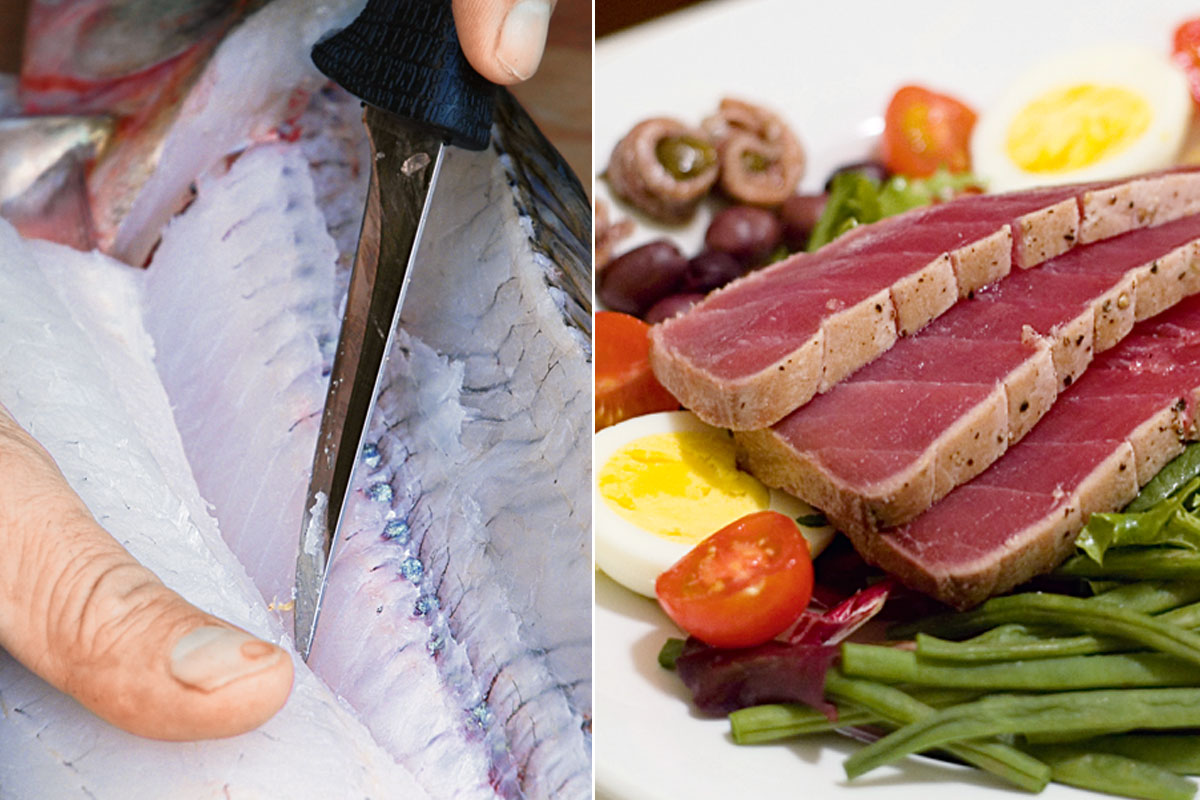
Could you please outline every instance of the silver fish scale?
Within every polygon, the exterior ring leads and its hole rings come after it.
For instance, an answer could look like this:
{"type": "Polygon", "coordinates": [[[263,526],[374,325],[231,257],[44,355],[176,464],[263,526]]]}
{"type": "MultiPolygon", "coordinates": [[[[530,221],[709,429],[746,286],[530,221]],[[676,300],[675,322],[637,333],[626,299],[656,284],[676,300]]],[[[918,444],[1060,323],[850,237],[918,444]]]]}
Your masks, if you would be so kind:
{"type": "Polygon", "coordinates": [[[592,336],[592,260],[591,255],[592,211],[583,187],[561,157],[509,92],[500,91],[496,106],[493,144],[510,176],[514,202],[519,212],[532,226],[530,241],[532,248],[547,260],[540,262],[547,271],[546,280],[548,286],[563,293],[562,308],[565,320],[582,332],[589,359],[592,336]]]}

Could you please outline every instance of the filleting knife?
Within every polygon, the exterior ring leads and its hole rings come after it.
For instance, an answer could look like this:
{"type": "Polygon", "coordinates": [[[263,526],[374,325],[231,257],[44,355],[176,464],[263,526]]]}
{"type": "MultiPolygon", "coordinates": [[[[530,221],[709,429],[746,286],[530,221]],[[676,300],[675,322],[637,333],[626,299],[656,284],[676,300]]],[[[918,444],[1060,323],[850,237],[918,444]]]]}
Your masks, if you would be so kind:
{"type": "Polygon", "coordinates": [[[447,144],[480,151],[488,145],[495,88],[471,68],[460,49],[449,0],[371,0],[351,25],[313,46],[312,61],[326,75],[365,102],[364,122],[372,151],[370,185],[338,345],[330,379],[301,529],[295,588],[295,637],[297,650],[307,661],[317,624],[326,572],[336,544],[348,490],[379,388],[384,362],[412,272],[428,208],[447,144]]]}

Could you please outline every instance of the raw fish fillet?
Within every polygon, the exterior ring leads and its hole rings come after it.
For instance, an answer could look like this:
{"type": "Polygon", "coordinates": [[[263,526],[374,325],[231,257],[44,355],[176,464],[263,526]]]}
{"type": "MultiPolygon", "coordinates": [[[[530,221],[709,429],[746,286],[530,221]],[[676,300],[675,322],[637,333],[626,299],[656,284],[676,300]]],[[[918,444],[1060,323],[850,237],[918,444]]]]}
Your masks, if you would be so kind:
{"type": "Polygon", "coordinates": [[[547,147],[514,103],[499,108],[494,144],[501,154],[449,153],[422,243],[417,275],[402,310],[401,337],[390,357],[388,379],[370,431],[380,462],[356,472],[350,524],[336,553],[310,663],[355,705],[360,682],[369,682],[385,701],[363,717],[385,746],[412,733],[396,723],[408,702],[408,678],[398,670],[386,679],[368,657],[346,664],[346,654],[360,647],[349,621],[364,618],[385,629],[388,608],[428,622],[423,648],[434,652],[449,684],[466,686],[460,702],[487,736],[503,735],[527,797],[582,797],[590,795],[590,546],[589,442],[590,384],[585,306],[586,240],[569,235],[588,214],[582,193],[535,156],[547,147]]]}
{"type": "MultiPolygon", "coordinates": [[[[491,149],[448,155],[422,244],[418,274],[388,368],[388,387],[373,423],[373,446],[352,490],[351,524],[336,556],[310,663],[430,797],[590,797],[590,333],[590,209],[579,183],[507,94],[501,95],[491,149]]],[[[111,210],[111,245],[134,264],[162,237],[146,272],[143,303],[178,430],[203,496],[276,618],[287,630],[301,509],[345,284],[359,225],[367,161],[353,103],[317,82],[307,57],[309,43],[359,4],[277,0],[252,16],[223,41],[167,126],[159,135],[162,156],[144,185],[91,184],[98,220],[111,210]],[[163,225],[187,199],[193,201],[164,231],[163,225]]]]}
{"type": "Polygon", "coordinates": [[[123,121],[125,134],[89,176],[88,185],[99,247],[131,264],[143,264],[168,221],[190,198],[191,182],[226,157],[256,141],[280,136],[280,126],[300,115],[310,94],[327,82],[312,64],[307,53],[320,36],[349,22],[361,8],[364,0],[276,0],[263,6],[221,39],[249,3],[234,4],[189,0],[159,8],[159,20],[165,27],[148,35],[136,20],[150,24],[155,6],[136,0],[89,0],[69,6],[51,2],[39,2],[30,19],[31,41],[21,75],[26,111],[65,113],[117,113],[123,121]],[[170,27],[174,18],[191,21],[184,34],[175,34],[170,27]],[[124,15],[124,26],[112,24],[124,15]]]}
{"type": "MultiPolygon", "coordinates": [[[[587,491],[590,396],[588,208],[581,190],[510,98],[503,97],[492,150],[478,154],[455,150],[447,154],[388,371],[388,381],[372,425],[372,448],[352,487],[350,519],[335,555],[310,664],[357,709],[379,741],[412,769],[433,796],[585,797],[590,793],[590,495],[587,491]]],[[[200,181],[197,201],[169,226],[147,272],[147,317],[159,351],[158,363],[198,480],[225,533],[270,601],[290,599],[303,501],[324,391],[321,381],[337,254],[321,223],[301,144],[256,147],[237,160],[226,175],[200,181]],[[245,465],[230,470],[225,454],[250,450],[245,465]],[[173,313],[186,300],[195,315],[173,313]]]]}
{"type": "MultiPolygon", "coordinates": [[[[165,394],[151,365],[151,343],[140,323],[132,272],[107,260],[54,245],[26,246],[7,223],[0,221],[0,398],[0,403],[51,452],[68,480],[104,527],[170,586],[192,602],[268,640],[286,642],[285,635],[220,537],[190,476],[165,394]]],[[[0,784],[4,798],[236,798],[425,797],[410,775],[382,751],[358,721],[297,658],[294,692],[284,710],[258,730],[231,739],[193,743],[169,743],[146,740],[115,730],[5,656],[0,654],[0,784]]]]}
{"type": "Polygon", "coordinates": [[[146,326],[157,343],[156,365],[176,409],[176,421],[202,493],[212,505],[226,540],[269,601],[279,605],[292,599],[296,543],[328,380],[322,344],[331,351],[337,336],[335,288],[336,249],[317,206],[307,164],[297,146],[271,145],[255,148],[238,159],[225,177],[200,183],[198,200],[168,227],[146,277],[146,326]]]}

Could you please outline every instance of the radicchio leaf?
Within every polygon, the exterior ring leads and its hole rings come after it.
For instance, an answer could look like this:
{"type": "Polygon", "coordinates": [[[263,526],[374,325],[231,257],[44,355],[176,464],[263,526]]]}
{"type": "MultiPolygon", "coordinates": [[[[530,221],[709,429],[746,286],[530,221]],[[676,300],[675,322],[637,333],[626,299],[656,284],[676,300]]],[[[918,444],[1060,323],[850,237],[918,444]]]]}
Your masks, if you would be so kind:
{"type": "Polygon", "coordinates": [[[786,637],[786,641],[792,644],[836,645],[848,637],[882,610],[893,588],[892,579],[886,579],[868,588],[861,590],[826,612],[806,610],[786,637]]]}
{"type": "Polygon", "coordinates": [[[808,644],[791,644],[773,641],[751,648],[734,650],[713,648],[690,637],[675,664],[678,675],[692,693],[695,705],[703,714],[724,715],[738,709],[768,703],[804,703],[822,712],[831,720],[836,719],[836,708],[824,698],[825,675],[838,654],[837,647],[808,644]]]}

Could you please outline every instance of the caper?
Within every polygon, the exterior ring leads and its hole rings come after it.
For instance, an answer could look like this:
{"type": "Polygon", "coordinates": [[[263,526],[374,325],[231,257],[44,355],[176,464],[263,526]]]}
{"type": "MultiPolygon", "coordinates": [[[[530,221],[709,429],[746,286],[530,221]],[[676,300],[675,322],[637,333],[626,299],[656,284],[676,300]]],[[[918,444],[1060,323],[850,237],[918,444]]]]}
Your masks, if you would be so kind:
{"type": "Polygon", "coordinates": [[[672,176],[679,180],[685,180],[699,176],[716,164],[717,156],[716,151],[712,144],[693,135],[667,136],[657,142],[655,149],[657,160],[672,176]]]}

